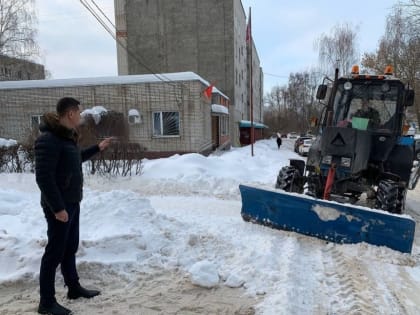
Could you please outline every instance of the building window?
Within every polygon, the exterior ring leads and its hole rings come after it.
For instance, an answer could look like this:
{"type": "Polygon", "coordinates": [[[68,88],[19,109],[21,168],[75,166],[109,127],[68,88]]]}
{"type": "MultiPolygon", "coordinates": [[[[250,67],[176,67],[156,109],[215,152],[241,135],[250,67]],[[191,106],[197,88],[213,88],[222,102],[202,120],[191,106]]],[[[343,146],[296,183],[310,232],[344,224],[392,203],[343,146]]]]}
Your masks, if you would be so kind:
{"type": "Polygon", "coordinates": [[[32,130],[37,130],[42,121],[42,115],[32,115],[31,118],[31,126],[32,130]]]}
{"type": "Polygon", "coordinates": [[[221,116],[221,135],[224,136],[228,135],[228,116],[221,116]]]}
{"type": "Polygon", "coordinates": [[[179,119],[179,112],[153,112],[153,136],[180,136],[179,119]]]}
{"type": "Polygon", "coordinates": [[[217,104],[219,103],[218,99],[219,99],[217,95],[216,94],[212,94],[212,96],[211,103],[213,104],[217,104]]]}

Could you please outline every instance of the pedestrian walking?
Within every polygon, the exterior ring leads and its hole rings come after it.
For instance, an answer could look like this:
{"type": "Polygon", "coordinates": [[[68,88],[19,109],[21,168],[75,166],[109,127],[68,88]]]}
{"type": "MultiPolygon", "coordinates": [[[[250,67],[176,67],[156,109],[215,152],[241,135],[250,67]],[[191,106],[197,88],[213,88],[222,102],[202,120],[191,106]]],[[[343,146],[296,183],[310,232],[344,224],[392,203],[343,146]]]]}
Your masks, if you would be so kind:
{"type": "Polygon", "coordinates": [[[277,137],[276,140],[278,148],[279,150],[282,143],[281,134],[279,133],[277,133],[277,137]]]}

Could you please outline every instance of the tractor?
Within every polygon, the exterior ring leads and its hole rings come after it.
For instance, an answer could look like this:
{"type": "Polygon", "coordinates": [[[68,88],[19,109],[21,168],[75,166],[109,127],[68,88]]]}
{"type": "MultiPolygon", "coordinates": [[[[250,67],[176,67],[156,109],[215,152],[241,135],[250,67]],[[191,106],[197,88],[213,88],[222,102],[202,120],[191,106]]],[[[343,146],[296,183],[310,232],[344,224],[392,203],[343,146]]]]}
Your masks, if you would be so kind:
{"type": "Polygon", "coordinates": [[[318,88],[316,96],[323,106],[322,114],[316,121],[317,135],[310,148],[306,162],[300,159],[290,159],[290,165],[282,167],[278,174],[274,190],[239,185],[243,204],[241,214],[244,220],[270,226],[274,228],[301,233],[339,243],[350,243],[365,242],[377,245],[382,245],[404,252],[411,252],[416,222],[411,217],[401,214],[404,212],[407,189],[414,189],[420,174],[417,150],[419,141],[412,135],[407,135],[406,109],[414,104],[414,92],[399,79],[393,76],[392,67],[388,67],[383,75],[360,74],[357,66],[354,66],[350,75],[339,77],[337,68],[334,79],[327,84],[328,77],[318,88]]]}
{"type": "Polygon", "coordinates": [[[281,169],[277,178],[276,187],[292,192],[305,193],[316,198],[352,204],[359,203],[369,207],[400,214],[404,212],[407,189],[414,189],[419,176],[419,168],[416,154],[414,137],[406,135],[405,115],[407,107],[412,106],[414,99],[414,91],[408,88],[398,79],[392,76],[391,69],[388,67],[384,75],[365,75],[359,74],[357,66],[352,69],[351,77],[335,78],[331,88],[324,84],[318,87],[317,98],[322,101],[328,96],[325,106],[319,121],[318,135],[310,148],[306,164],[300,160],[292,160],[290,165],[281,169]]]}

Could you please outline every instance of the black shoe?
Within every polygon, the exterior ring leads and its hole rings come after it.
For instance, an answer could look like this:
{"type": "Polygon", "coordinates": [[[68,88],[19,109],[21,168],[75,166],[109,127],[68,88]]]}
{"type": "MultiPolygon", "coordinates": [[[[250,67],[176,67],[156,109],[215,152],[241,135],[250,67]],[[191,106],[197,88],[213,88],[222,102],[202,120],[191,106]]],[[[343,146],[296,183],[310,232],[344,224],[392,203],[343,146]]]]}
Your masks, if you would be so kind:
{"type": "Polygon", "coordinates": [[[60,315],[71,315],[72,313],[72,311],[64,307],[56,302],[55,302],[48,306],[46,306],[40,303],[38,309],[38,313],[41,314],[60,315]]]}
{"type": "Polygon", "coordinates": [[[76,299],[80,297],[87,298],[92,298],[100,294],[100,291],[96,290],[90,290],[86,289],[79,285],[78,285],[74,287],[69,287],[68,294],[67,292],[67,297],[70,299],[76,299]]]}

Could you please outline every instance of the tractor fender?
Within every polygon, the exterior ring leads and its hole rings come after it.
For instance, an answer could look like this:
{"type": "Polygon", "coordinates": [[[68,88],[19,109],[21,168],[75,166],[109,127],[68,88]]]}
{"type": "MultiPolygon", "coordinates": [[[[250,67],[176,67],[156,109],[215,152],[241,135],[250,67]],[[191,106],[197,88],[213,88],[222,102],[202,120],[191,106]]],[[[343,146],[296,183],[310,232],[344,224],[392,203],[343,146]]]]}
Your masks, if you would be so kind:
{"type": "Polygon", "coordinates": [[[409,182],[410,177],[414,159],[414,153],[412,145],[402,144],[395,145],[390,154],[386,163],[386,168],[388,172],[398,175],[401,179],[403,181],[407,183],[409,182]]]}
{"type": "Polygon", "coordinates": [[[301,176],[304,176],[305,164],[306,163],[302,160],[298,159],[290,159],[290,166],[292,166],[296,168],[299,172],[301,176]]]}

